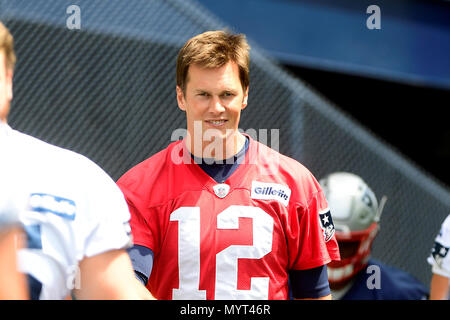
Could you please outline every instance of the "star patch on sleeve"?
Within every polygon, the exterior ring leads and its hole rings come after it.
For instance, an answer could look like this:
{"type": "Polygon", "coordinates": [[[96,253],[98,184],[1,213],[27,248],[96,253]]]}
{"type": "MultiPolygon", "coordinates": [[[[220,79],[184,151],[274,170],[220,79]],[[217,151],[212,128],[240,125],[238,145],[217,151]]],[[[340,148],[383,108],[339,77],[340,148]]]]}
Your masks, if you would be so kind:
{"type": "Polygon", "coordinates": [[[333,236],[335,232],[335,228],[332,219],[331,214],[329,209],[328,208],[318,213],[321,226],[323,230],[323,233],[325,242],[328,242],[333,236]]]}

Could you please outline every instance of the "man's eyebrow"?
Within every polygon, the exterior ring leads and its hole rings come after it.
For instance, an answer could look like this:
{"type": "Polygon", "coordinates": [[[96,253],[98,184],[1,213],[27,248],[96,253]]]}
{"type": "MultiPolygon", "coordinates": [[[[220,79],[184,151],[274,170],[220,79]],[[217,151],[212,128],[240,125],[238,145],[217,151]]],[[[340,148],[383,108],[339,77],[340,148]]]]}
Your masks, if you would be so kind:
{"type": "MultiPolygon", "coordinates": [[[[237,94],[238,90],[239,89],[231,88],[225,88],[219,92],[219,95],[221,95],[225,93],[230,93],[237,94]]],[[[211,94],[211,91],[210,91],[206,89],[196,88],[198,89],[194,89],[194,93],[206,93],[211,94]]]]}
{"type": "Polygon", "coordinates": [[[237,93],[238,89],[232,88],[228,88],[221,91],[223,93],[229,92],[233,93],[237,93]]]}

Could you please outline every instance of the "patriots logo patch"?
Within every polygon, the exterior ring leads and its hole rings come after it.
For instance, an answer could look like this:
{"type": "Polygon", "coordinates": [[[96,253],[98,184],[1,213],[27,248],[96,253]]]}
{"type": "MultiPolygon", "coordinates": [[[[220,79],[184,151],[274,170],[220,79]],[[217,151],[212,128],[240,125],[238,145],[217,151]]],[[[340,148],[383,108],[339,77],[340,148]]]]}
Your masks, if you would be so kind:
{"type": "Polygon", "coordinates": [[[328,208],[324,210],[320,212],[319,211],[319,216],[320,224],[323,230],[323,233],[325,242],[328,242],[332,238],[335,233],[335,228],[332,219],[331,214],[329,209],[328,208]]]}
{"type": "Polygon", "coordinates": [[[230,190],[230,186],[226,184],[219,184],[214,186],[213,185],[213,189],[217,197],[218,196],[219,198],[223,198],[227,196],[230,190]]]}

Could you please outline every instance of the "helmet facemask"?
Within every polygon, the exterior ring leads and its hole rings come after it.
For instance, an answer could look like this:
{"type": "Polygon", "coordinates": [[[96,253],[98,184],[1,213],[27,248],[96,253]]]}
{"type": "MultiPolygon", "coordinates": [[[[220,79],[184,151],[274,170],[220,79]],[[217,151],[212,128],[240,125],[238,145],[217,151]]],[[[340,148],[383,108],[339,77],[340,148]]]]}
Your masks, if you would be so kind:
{"type": "Polygon", "coordinates": [[[360,231],[356,231],[348,233],[336,230],[336,238],[338,242],[341,256],[341,261],[333,261],[327,265],[330,284],[335,284],[344,283],[356,275],[360,271],[367,266],[370,255],[372,243],[379,229],[378,223],[374,222],[368,229],[360,231]]]}
{"type": "Polygon", "coordinates": [[[370,256],[372,244],[379,230],[379,218],[386,199],[384,196],[379,206],[374,193],[362,178],[354,174],[345,172],[337,172],[329,175],[320,181],[329,206],[335,227],[335,233],[339,246],[341,257],[341,261],[333,261],[327,265],[330,286],[338,286],[344,284],[364,268],[366,267],[370,256]]]}

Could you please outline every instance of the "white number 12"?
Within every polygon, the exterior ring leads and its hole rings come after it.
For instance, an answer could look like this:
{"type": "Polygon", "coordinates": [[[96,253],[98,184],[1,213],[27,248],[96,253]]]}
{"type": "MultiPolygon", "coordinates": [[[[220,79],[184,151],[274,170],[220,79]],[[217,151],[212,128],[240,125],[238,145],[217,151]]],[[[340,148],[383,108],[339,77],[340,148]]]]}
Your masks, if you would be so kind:
{"type": "MultiPolygon", "coordinates": [[[[269,277],[251,278],[251,290],[237,290],[238,264],[238,258],[260,259],[272,251],[273,225],[273,218],[259,207],[241,206],[231,206],[217,215],[217,229],[239,229],[239,217],[253,218],[253,245],[231,245],[216,255],[216,269],[215,300],[243,299],[268,299],[269,277]]],[[[173,299],[206,299],[206,290],[199,290],[200,274],[200,207],[180,207],[170,215],[170,221],[178,221],[178,243],[179,289],[173,289],[173,299]]]]}

